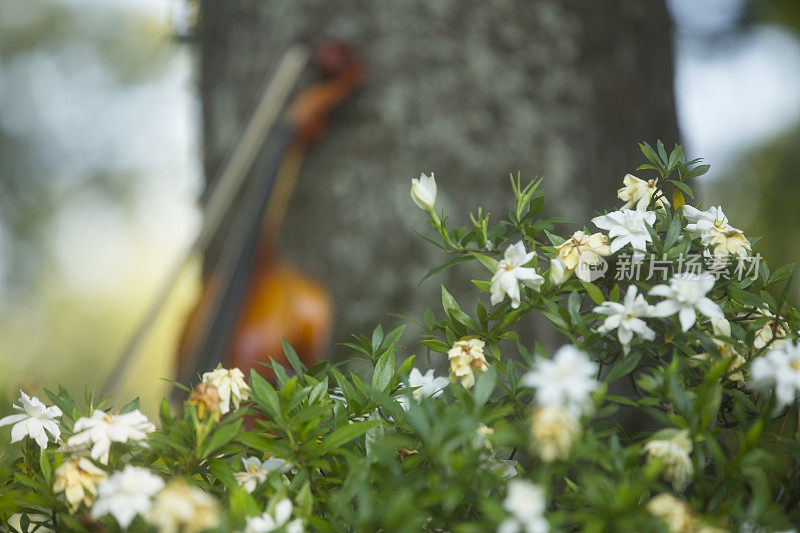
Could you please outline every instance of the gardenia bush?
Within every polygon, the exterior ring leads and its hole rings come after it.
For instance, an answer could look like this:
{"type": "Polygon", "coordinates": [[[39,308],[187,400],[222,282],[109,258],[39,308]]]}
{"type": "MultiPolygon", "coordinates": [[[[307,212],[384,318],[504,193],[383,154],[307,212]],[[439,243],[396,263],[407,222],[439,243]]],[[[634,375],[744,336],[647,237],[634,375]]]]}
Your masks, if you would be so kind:
{"type": "Polygon", "coordinates": [[[138,401],[125,404],[88,393],[78,402],[62,387],[36,398],[21,390],[15,413],[0,420],[14,444],[1,458],[0,521],[7,531],[215,531],[497,531],[501,533],[561,531],[773,532],[791,530],[800,520],[800,457],[795,404],[800,385],[799,311],[789,305],[792,265],[770,269],[745,235],[728,221],[721,207],[692,207],[692,184],[709,166],[687,161],[678,145],[669,154],[660,143],[640,145],[647,162],[623,179],[618,195],[622,203],[578,228],[565,219],[545,218],[541,180],[528,184],[511,177],[511,209],[495,226],[479,208],[468,226],[454,228],[436,210],[437,184],[432,174],[412,180],[411,199],[428,214],[433,233],[424,237],[451,259],[428,275],[477,260],[488,272],[474,282],[474,300],[458,302],[441,286],[442,311],[422,314],[419,342],[404,337],[409,345],[425,345],[427,353],[409,356],[399,344],[405,326],[353,336],[349,361],[304,367],[290,346],[285,346],[290,368],[271,363],[277,382],[221,367],[186,387],[182,406],[162,402],[157,425],[138,410],[138,401]],[[554,350],[520,341],[516,331],[530,331],[534,321],[547,322],[561,339],[554,350]],[[449,377],[430,370],[447,366],[449,377]]]}

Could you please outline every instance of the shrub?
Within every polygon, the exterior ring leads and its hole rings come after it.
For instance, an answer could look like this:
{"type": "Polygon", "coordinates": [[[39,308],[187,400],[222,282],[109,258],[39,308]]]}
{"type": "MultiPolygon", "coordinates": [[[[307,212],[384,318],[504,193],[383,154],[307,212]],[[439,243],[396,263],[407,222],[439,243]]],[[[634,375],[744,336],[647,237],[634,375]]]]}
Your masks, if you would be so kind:
{"type": "Polygon", "coordinates": [[[468,227],[447,228],[448,218],[435,212],[436,182],[431,174],[412,181],[412,199],[429,215],[434,237],[424,237],[452,258],[428,275],[475,260],[487,268],[486,279],[474,280],[476,301],[465,308],[442,286],[442,313],[425,312],[419,341],[428,351],[427,364],[398,346],[405,326],[355,336],[347,345],[353,357],[342,366],[325,362],[306,369],[289,345],[284,347],[291,368],[271,363],[277,377],[273,384],[252,371],[248,379],[237,369],[216,369],[191,388],[178,412],[164,400],[158,430],[139,410],[136,400],[115,410],[108,399],[87,394],[80,405],[62,388],[45,392],[51,407],[22,393],[15,414],[1,420],[19,446],[4,456],[0,468],[0,522],[10,531],[32,531],[38,526],[60,530],[259,531],[575,531],[776,531],[800,522],[799,446],[794,403],[800,387],[800,343],[795,341],[799,312],[787,303],[793,265],[769,269],[742,232],[729,224],[720,207],[702,210],[685,203],[693,181],[709,169],[697,160],[687,162],[679,145],[668,154],[661,142],[640,145],[647,161],[636,170],[649,178],[626,175],[619,193],[624,208],[592,218],[592,225],[559,237],[567,220],[543,217],[544,199],[540,180],[527,184],[512,176],[512,208],[496,226],[479,208],[468,227]],[[523,345],[515,330],[529,327],[533,316],[540,316],[565,339],[550,353],[541,343],[523,345]],[[418,370],[438,360],[449,366],[449,378],[418,370]]]}

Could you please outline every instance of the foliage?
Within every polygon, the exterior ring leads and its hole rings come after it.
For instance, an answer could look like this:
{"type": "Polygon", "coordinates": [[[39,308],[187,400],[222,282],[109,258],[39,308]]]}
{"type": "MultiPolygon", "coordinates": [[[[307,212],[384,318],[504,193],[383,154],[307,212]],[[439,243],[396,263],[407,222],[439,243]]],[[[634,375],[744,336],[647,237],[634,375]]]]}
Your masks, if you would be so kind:
{"type": "MultiPolygon", "coordinates": [[[[650,188],[644,210],[653,208],[655,223],[646,225],[647,252],[677,273],[688,254],[713,259],[716,278],[707,292],[666,296],[663,276],[614,279],[632,244],[611,252],[617,232],[599,236],[591,254],[579,258],[610,262],[607,274],[596,279],[570,264],[569,248],[580,239],[556,235],[567,220],[541,218],[545,202],[540,180],[528,184],[512,176],[513,202],[504,219],[492,226],[482,210],[470,216],[472,225],[448,229],[448,217],[434,212],[435,189],[428,210],[436,238],[424,237],[453,257],[431,273],[476,260],[488,269],[492,280],[474,280],[475,289],[503,302],[488,308],[481,295],[467,308],[441,286],[442,312],[425,312],[422,344],[451,363],[451,380],[441,388],[415,368],[415,355],[405,356],[399,343],[405,326],[386,331],[380,326],[345,343],[364,370],[348,372],[327,361],[306,369],[289,346],[284,346],[291,368],[269,363],[278,378],[272,384],[253,371],[235,398],[243,403],[223,414],[212,391],[183,387],[188,397],[178,410],[163,401],[158,430],[149,432],[145,441],[113,442],[107,464],[94,459],[94,465],[111,474],[129,464],[146,468],[171,484],[178,478],[214,497],[219,504],[216,530],[257,530],[251,517],[278,513],[279,501],[290,500],[295,521],[282,526],[320,531],[513,531],[518,530],[652,531],[783,530],[800,521],[800,440],[796,432],[794,395],[800,387],[800,364],[773,368],[780,356],[790,362],[800,315],[786,303],[792,277],[792,266],[770,269],[762,259],[753,274],[738,279],[735,260],[719,266],[723,258],[750,258],[750,243],[732,227],[722,226],[727,254],[686,226],[694,212],[680,206],[693,197],[691,185],[709,167],[685,160],[679,145],[668,154],[661,142],[641,145],[646,161],[638,170],[651,178],[627,183],[650,188]],[[541,343],[524,347],[515,333],[535,314],[544,317],[569,343],[552,354],[541,343]],[[242,457],[281,458],[287,469],[273,469],[246,490],[242,457]],[[629,301],[630,287],[645,298],[638,316],[622,314],[620,321],[639,317],[646,328],[632,321],[630,338],[614,327],[611,314],[629,301]],[[694,320],[687,328],[688,311],[668,312],[670,298],[690,309],[694,320]],[[568,272],[557,275],[545,265],[564,260],[568,272]],[[588,407],[578,400],[584,386],[588,407]]],[[[36,523],[62,530],[118,529],[113,515],[94,516],[84,501],[72,513],[64,494],[53,489],[58,468],[81,451],[70,445],[76,421],[100,408],[108,413],[138,413],[135,402],[113,410],[111,401],[87,395],[80,403],[61,387],[46,398],[61,410],[60,427],[67,445],[52,443],[43,450],[29,437],[0,460],[0,522],[10,531],[32,531],[36,523]]],[[[142,511],[129,526],[132,531],[153,529],[153,517],[142,511]]]]}

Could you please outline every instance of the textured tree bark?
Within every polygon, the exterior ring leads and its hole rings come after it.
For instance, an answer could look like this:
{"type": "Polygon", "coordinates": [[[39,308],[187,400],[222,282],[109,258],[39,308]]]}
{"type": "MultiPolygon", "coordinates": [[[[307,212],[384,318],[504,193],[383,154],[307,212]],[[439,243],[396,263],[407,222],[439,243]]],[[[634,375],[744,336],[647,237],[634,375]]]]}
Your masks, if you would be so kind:
{"type": "MultiPolygon", "coordinates": [[[[202,7],[201,70],[206,175],[213,176],[254,100],[269,65],[284,44],[299,36],[341,39],[353,44],[368,66],[367,86],[333,121],[327,138],[307,156],[281,235],[280,250],[302,268],[326,283],[333,291],[337,319],[334,341],[344,341],[349,332],[368,331],[379,321],[394,322],[388,312],[413,316],[428,307],[440,307],[437,283],[442,282],[462,301],[476,291],[469,278],[487,279],[487,272],[460,268],[417,285],[429,267],[450,259],[413,233],[426,230],[424,216],[409,199],[410,179],[423,171],[435,171],[439,188],[438,206],[453,216],[450,223],[469,223],[466,211],[481,206],[500,217],[510,200],[509,171],[528,177],[543,176],[551,212],[584,223],[597,210],[617,206],[616,191],[624,174],[634,169],[642,159],[634,142],[661,138],[668,144],[677,140],[669,17],[663,0],[630,0],[430,1],[379,2],[372,0],[205,0],[202,7]]],[[[558,233],[569,234],[576,228],[563,226],[558,233]]]]}

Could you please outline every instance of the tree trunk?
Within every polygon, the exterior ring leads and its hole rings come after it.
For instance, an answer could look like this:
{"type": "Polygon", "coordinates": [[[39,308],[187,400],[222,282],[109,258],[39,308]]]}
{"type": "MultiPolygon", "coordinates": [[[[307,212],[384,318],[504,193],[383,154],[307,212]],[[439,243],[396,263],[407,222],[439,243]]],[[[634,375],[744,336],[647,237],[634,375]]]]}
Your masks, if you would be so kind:
{"type": "MultiPolygon", "coordinates": [[[[213,176],[254,101],[269,66],[284,45],[297,36],[340,39],[352,44],[367,64],[368,74],[366,88],[332,122],[328,136],[308,154],[281,233],[280,250],[300,267],[330,286],[336,311],[335,342],[345,341],[349,333],[371,330],[377,322],[396,322],[388,313],[418,316],[426,307],[439,308],[438,283],[444,282],[459,301],[468,301],[477,292],[469,278],[488,279],[486,271],[459,268],[436,276],[417,287],[428,268],[450,259],[413,233],[430,231],[409,196],[410,178],[434,170],[439,187],[438,207],[452,216],[450,225],[469,223],[467,212],[480,206],[500,217],[510,203],[509,171],[531,178],[543,175],[550,213],[571,217],[583,225],[596,210],[614,208],[622,176],[642,161],[635,141],[661,138],[668,144],[677,141],[670,20],[663,0],[608,0],[452,1],[408,0],[401,2],[291,0],[205,0],[202,7],[201,74],[206,175],[213,176]]],[[[564,236],[576,229],[565,225],[556,231],[564,236]]]]}

